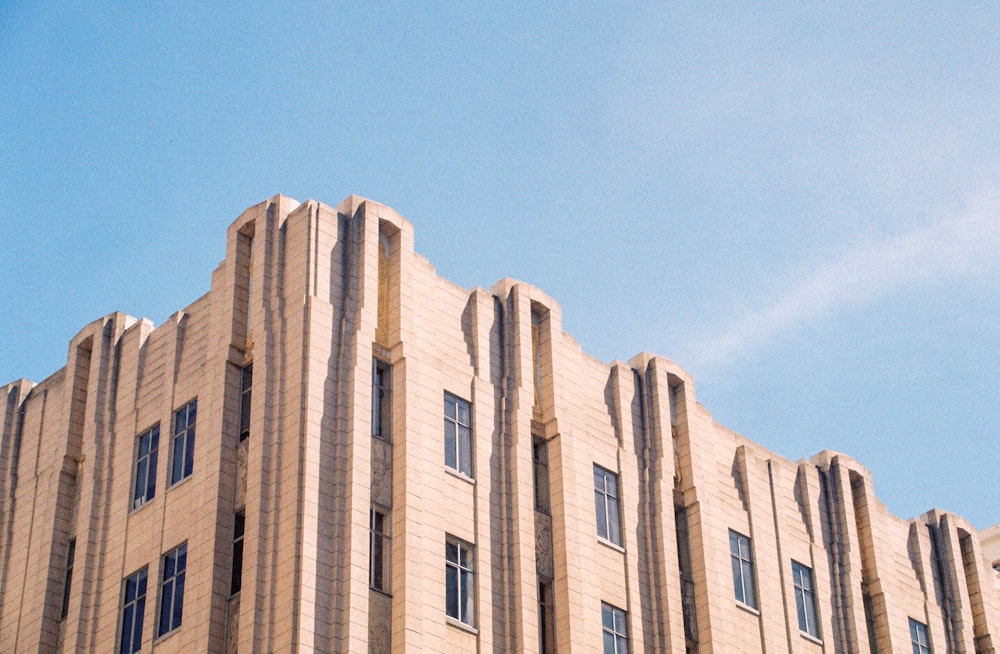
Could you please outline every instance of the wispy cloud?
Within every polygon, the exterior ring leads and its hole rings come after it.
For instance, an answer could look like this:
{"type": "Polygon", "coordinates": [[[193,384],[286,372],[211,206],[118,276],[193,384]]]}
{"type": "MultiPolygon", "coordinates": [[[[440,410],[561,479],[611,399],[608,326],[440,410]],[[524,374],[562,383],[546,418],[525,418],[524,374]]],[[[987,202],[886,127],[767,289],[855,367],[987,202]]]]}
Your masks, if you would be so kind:
{"type": "Polygon", "coordinates": [[[871,303],[896,289],[958,278],[995,283],[1000,276],[1000,194],[988,193],[971,198],[962,209],[914,230],[877,242],[864,244],[841,253],[824,264],[795,271],[788,278],[798,280],[786,286],[787,290],[769,299],[759,298],[757,308],[746,311],[701,342],[694,350],[700,367],[717,369],[766,347],[781,336],[805,324],[830,317],[838,312],[871,303]]]}

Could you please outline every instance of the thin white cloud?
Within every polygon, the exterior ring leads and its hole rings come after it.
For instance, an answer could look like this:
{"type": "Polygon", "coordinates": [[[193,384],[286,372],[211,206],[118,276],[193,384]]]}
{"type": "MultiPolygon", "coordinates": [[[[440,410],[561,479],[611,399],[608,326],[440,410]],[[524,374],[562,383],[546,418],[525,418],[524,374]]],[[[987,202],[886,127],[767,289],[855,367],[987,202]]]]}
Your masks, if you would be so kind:
{"type": "Polygon", "coordinates": [[[1000,194],[981,194],[970,200],[962,210],[903,234],[848,250],[824,265],[802,270],[789,278],[800,280],[789,285],[787,292],[746,312],[701,343],[694,351],[703,367],[719,368],[762,349],[784,334],[800,326],[851,308],[870,303],[897,289],[958,278],[995,283],[1000,273],[1000,194]]]}

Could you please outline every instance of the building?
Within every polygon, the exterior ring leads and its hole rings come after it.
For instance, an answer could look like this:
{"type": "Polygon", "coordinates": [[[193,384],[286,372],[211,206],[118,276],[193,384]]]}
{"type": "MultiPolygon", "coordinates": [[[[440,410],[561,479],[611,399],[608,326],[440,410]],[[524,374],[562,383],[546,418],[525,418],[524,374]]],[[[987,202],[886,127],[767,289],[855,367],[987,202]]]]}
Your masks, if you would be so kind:
{"type": "Polygon", "coordinates": [[[714,422],[697,400],[691,376],[668,359],[646,354],[608,365],[589,356],[562,330],[559,305],[537,288],[508,279],[469,292],[443,279],[413,249],[412,225],[384,205],[352,196],[335,207],[278,196],[249,209],[229,227],[225,261],[214,271],[209,292],[159,326],[115,312],[84,327],[70,342],[66,366],[38,385],[22,379],[6,385],[0,458],[0,652],[608,652],[995,653],[1000,641],[1000,524],[981,534],[959,516],[934,510],[912,521],[891,516],[873,494],[869,471],[847,456],[825,450],[807,461],[790,462],[714,422]]]}

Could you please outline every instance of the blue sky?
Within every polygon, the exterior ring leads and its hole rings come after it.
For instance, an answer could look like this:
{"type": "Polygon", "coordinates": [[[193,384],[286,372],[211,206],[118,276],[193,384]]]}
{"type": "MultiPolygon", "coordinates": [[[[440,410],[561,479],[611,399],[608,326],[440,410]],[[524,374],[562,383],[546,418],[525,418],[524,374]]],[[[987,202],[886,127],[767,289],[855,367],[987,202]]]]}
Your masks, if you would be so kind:
{"type": "Polygon", "coordinates": [[[538,285],[562,304],[565,328],[592,354],[606,362],[649,350],[672,359],[693,373],[699,398],[720,422],[794,460],[829,448],[852,455],[873,471],[876,491],[894,513],[907,518],[934,507],[957,511],[981,528],[1000,521],[1000,224],[1000,6],[921,3],[710,6],[706,3],[453,4],[299,5],[243,2],[238,10],[205,3],[8,2],[0,6],[0,384],[23,376],[38,382],[65,364],[68,340],[85,324],[116,309],[160,322],[208,290],[211,272],[224,255],[225,228],[245,208],[277,193],[335,204],[352,192],[389,204],[415,224],[417,249],[446,277],[470,289],[510,276],[538,285]]]}

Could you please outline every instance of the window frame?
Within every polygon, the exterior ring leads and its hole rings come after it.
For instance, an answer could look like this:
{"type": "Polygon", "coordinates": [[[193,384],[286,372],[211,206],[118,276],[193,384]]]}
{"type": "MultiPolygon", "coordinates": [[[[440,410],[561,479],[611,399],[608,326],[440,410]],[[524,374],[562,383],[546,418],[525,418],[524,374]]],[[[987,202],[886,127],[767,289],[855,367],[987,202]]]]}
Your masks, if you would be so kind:
{"type": "Polygon", "coordinates": [[[155,498],[156,484],[156,475],[158,464],[158,451],[160,432],[160,425],[157,423],[137,436],[134,445],[132,484],[129,511],[135,511],[143,507],[155,498]],[[148,437],[149,443],[144,454],[143,452],[143,442],[148,437]],[[140,472],[144,470],[144,475],[140,472]]]}
{"type": "Polygon", "coordinates": [[[242,584],[242,573],[245,537],[245,532],[246,514],[245,509],[240,509],[234,513],[234,524],[232,551],[230,564],[231,566],[229,598],[241,592],[242,584]]]}
{"type": "Polygon", "coordinates": [[[60,621],[64,620],[68,615],[72,587],[72,582],[75,556],[76,546],[76,536],[69,538],[67,545],[67,551],[65,556],[63,582],[62,599],[60,615],[60,621]]]}
{"type": "Polygon", "coordinates": [[[238,436],[238,442],[242,442],[250,437],[250,427],[252,400],[253,378],[253,360],[240,367],[239,433],[238,436]]]}
{"type": "Polygon", "coordinates": [[[628,615],[626,611],[606,602],[601,602],[602,614],[602,637],[604,654],[628,654],[630,647],[628,633],[628,615]]]}
{"type": "Polygon", "coordinates": [[[730,529],[729,534],[734,590],[735,598],[738,604],[754,611],[758,611],[756,582],[751,538],[745,535],[730,529]]]}
{"type": "Polygon", "coordinates": [[[393,368],[391,364],[377,357],[372,358],[372,413],[371,436],[392,444],[392,402],[393,368]]]}
{"type": "Polygon", "coordinates": [[[181,628],[183,623],[183,607],[185,587],[187,555],[187,543],[185,542],[162,555],[160,560],[161,570],[159,590],[159,604],[157,614],[157,639],[162,638],[181,628]]]}
{"type": "Polygon", "coordinates": [[[144,566],[122,580],[121,593],[120,618],[118,639],[117,654],[135,654],[141,651],[146,601],[148,590],[148,566],[144,566]],[[130,590],[133,586],[136,594],[130,599],[130,590]]]}
{"type": "Polygon", "coordinates": [[[618,474],[595,463],[593,467],[594,474],[595,516],[597,527],[597,535],[600,540],[620,548],[623,547],[623,535],[621,509],[620,479],[618,474]],[[613,488],[609,488],[609,480],[613,482],[613,488]]]}
{"type": "Polygon", "coordinates": [[[477,622],[477,596],[475,556],[476,552],[474,544],[451,535],[446,535],[445,559],[445,613],[448,618],[462,625],[475,629],[477,622]]]}
{"type": "Polygon", "coordinates": [[[193,465],[197,415],[197,397],[183,405],[174,412],[174,417],[170,451],[170,487],[174,486],[188,478],[193,474],[193,465]]]}
{"type": "Polygon", "coordinates": [[[555,596],[554,581],[551,577],[538,574],[537,579],[538,610],[539,614],[539,654],[556,654],[555,596]]]}
{"type": "Polygon", "coordinates": [[[444,392],[444,441],[445,467],[467,478],[473,479],[475,468],[474,461],[472,403],[452,393],[444,392]],[[454,407],[453,415],[449,415],[449,401],[454,407]],[[466,416],[466,422],[462,421],[463,409],[466,416]]]}
{"type": "Polygon", "coordinates": [[[911,617],[908,619],[912,650],[913,654],[931,654],[932,650],[930,645],[929,630],[928,625],[911,617]]]}
{"type": "Polygon", "coordinates": [[[819,623],[816,599],[815,580],[813,569],[792,559],[792,574],[799,631],[804,634],[816,639],[820,639],[819,623]]]}
{"type": "Polygon", "coordinates": [[[549,480],[550,474],[548,452],[548,441],[540,436],[532,435],[532,462],[534,497],[534,509],[546,515],[551,515],[551,501],[549,480]]]}
{"type": "Polygon", "coordinates": [[[369,584],[370,588],[387,595],[391,594],[391,509],[373,502],[370,509],[369,536],[369,584]],[[381,516],[382,529],[377,528],[376,516],[381,516]]]}

